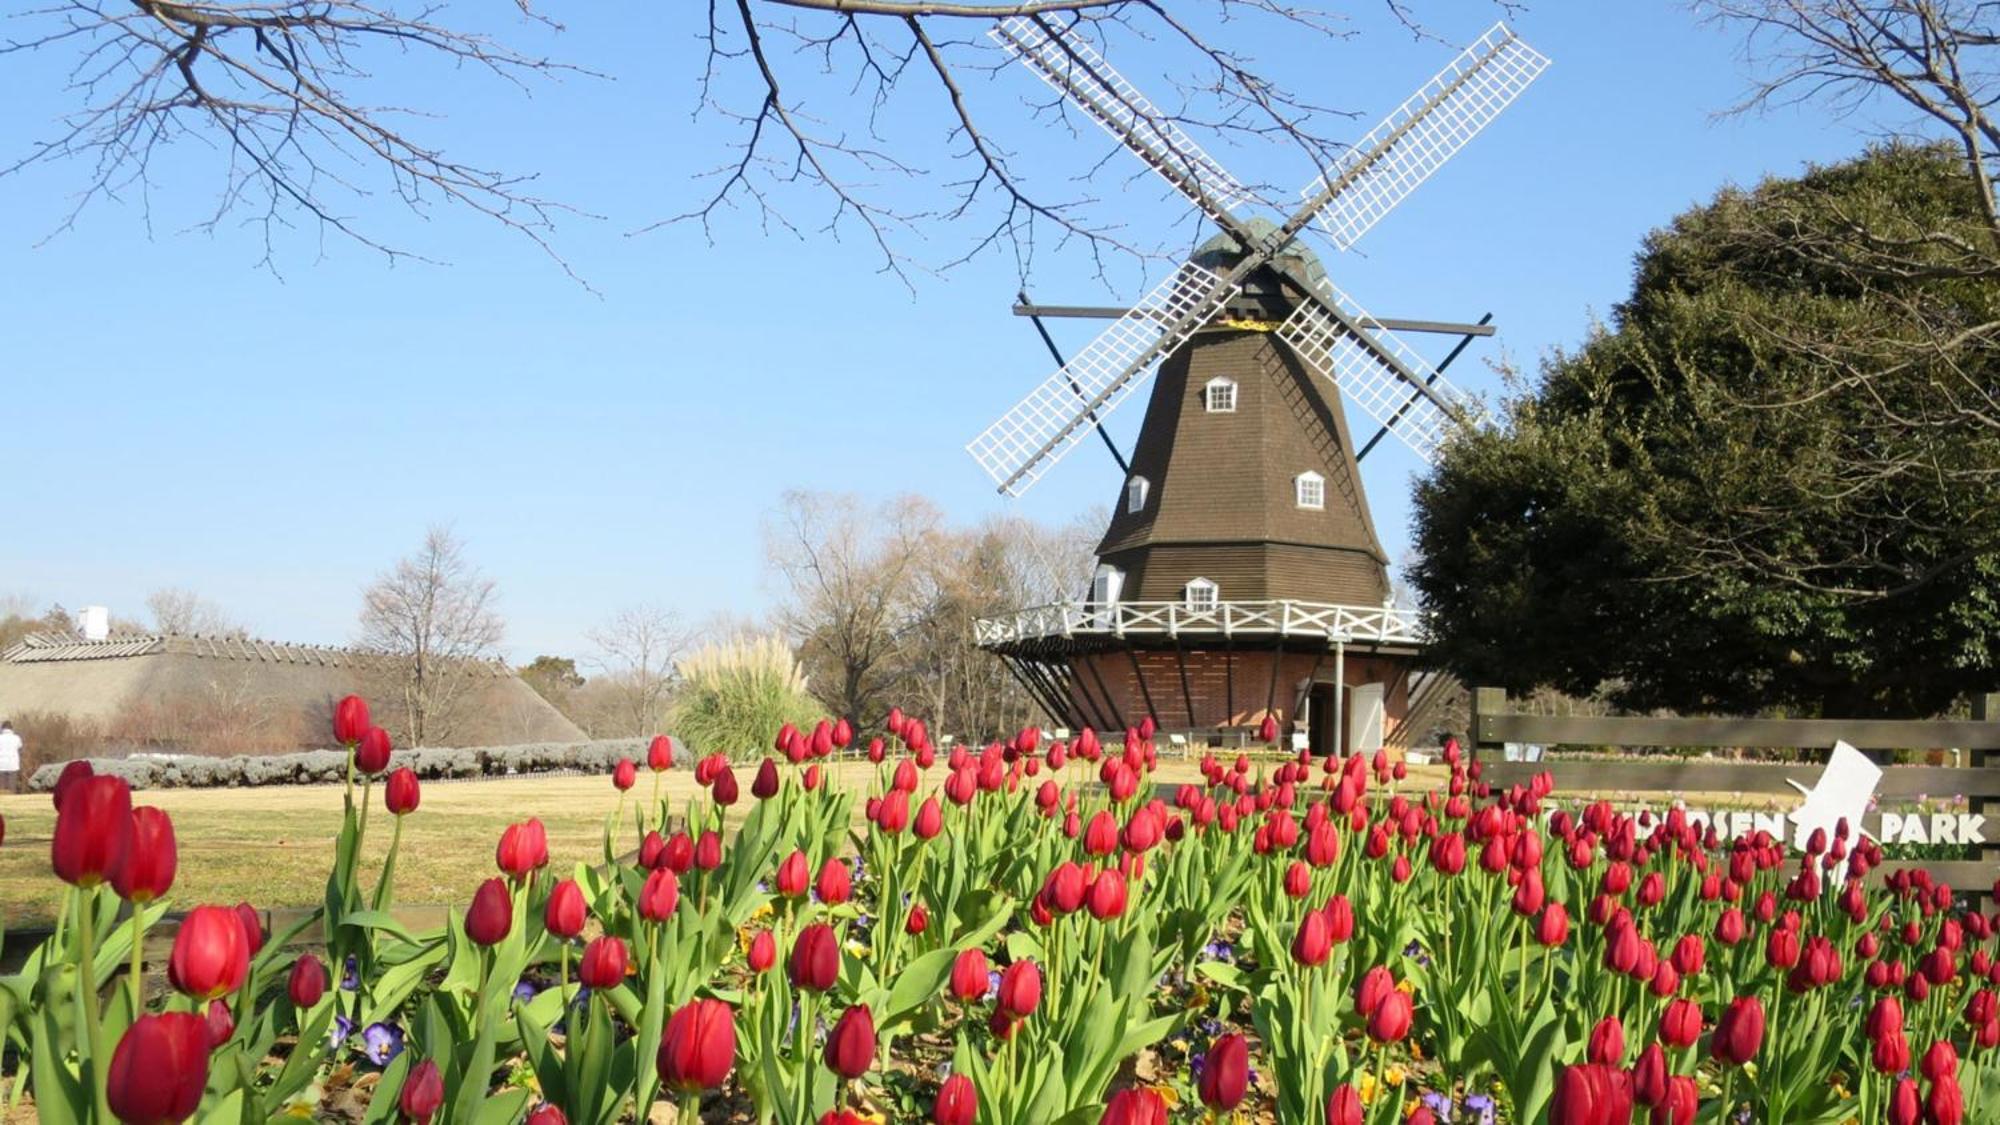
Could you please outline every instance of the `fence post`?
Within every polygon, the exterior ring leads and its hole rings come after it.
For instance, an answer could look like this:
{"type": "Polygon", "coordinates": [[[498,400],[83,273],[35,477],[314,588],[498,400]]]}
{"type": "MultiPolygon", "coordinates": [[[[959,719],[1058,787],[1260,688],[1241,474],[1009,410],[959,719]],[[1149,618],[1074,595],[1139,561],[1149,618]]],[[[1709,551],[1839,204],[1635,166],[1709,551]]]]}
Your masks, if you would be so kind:
{"type": "Polygon", "coordinates": [[[1488,751],[1501,749],[1501,743],[1491,740],[1486,730],[1486,717],[1507,713],[1507,698],[1504,688],[1478,687],[1473,692],[1468,736],[1473,761],[1488,758],[1488,751]]]}
{"type": "MultiPolygon", "coordinates": [[[[1981,723],[2000,723],[2000,693],[1985,693],[1974,697],[1971,718],[1981,723]]],[[[1967,765],[1976,768],[2000,768],[2000,752],[1983,748],[1974,748],[1969,751],[1967,765]]],[[[1969,803],[1971,813],[1993,819],[2000,816],[2000,800],[1990,797],[1975,797],[1969,803]]],[[[1990,824],[1985,827],[1986,841],[1980,846],[1980,860],[1991,863],[2000,844],[1995,838],[1996,831],[2000,831],[2000,825],[1990,824]]],[[[1991,886],[1977,888],[1977,893],[1987,893],[1991,886]]]]}

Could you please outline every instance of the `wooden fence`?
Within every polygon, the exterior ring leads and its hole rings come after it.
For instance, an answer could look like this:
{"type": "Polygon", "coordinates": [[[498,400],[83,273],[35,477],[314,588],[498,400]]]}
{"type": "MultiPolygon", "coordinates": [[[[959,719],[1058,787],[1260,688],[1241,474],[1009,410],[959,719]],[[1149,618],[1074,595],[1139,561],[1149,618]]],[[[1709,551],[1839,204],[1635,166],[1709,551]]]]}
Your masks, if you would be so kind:
{"type": "Polygon", "coordinates": [[[1530,715],[1518,711],[1502,689],[1480,688],[1473,693],[1471,741],[1484,778],[1497,787],[1525,782],[1540,771],[1552,774],[1557,792],[1648,795],[1730,794],[1797,794],[1791,782],[1812,786],[1819,771],[1816,762],[1788,764],[1734,762],[1713,758],[1675,758],[1506,761],[1502,752],[1508,744],[1626,748],[1794,749],[1827,752],[1841,740],[1883,762],[1890,751],[1951,751],[1959,755],[1952,766],[1885,766],[1877,792],[1884,804],[1963,796],[1969,814],[1992,818],[1974,859],[1889,861],[1887,868],[1922,868],[1960,891],[1985,892],[2000,873],[2000,693],[1977,697],[1970,720],[1802,720],[1706,718],[1646,718],[1530,715]]]}

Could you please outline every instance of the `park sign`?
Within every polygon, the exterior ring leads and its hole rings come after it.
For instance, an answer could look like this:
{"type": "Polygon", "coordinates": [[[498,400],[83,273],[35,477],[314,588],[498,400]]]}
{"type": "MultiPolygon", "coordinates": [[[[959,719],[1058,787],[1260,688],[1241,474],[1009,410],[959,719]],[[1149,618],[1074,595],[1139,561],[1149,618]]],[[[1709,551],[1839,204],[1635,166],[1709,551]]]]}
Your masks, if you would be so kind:
{"type": "Polygon", "coordinates": [[[1985,816],[1976,813],[1941,811],[1878,811],[1873,808],[1883,769],[1850,744],[1838,741],[1816,783],[1810,788],[1791,780],[1790,784],[1804,796],[1800,806],[1788,813],[1722,809],[1704,810],[1682,806],[1689,822],[1704,830],[1712,828],[1719,839],[1734,838],[1761,831],[1803,850],[1814,831],[1823,829],[1830,839],[1843,820],[1880,844],[1964,845],[1986,843],[1985,816]]]}

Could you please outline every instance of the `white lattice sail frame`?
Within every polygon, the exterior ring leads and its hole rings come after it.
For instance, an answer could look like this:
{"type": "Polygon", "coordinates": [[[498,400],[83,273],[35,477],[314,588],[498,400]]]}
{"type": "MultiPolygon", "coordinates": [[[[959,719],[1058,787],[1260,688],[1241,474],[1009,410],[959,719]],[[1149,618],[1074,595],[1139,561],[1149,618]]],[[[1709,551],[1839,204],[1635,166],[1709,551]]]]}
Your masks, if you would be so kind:
{"type": "Polygon", "coordinates": [[[1005,494],[1020,495],[1086,434],[1094,417],[1100,422],[1140,384],[1156,362],[1198,330],[1240,287],[1224,284],[1220,275],[1187,262],[965,447],[1005,494]]]}
{"type": "Polygon", "coordinates": [[[1159,175],[1214,217],[1255,201],[1255,196],[1216,161],[1081,37],[1064,34],[1059,42],[1032,18],[1016,16],[999,22],[988,34],[1051,87],[1078,107],[1112,137],[1131,148],[1159,175]],[[1198,184],[1199,192],[1192,191],[1176,175],[1198,184]]]}
{"type": "MultiPolygon", "coordinates": [[[[1301,303],[1276,332],[1306,364],[1331,381],[1348,398],[1429,463],[1458,422],[1378,354],[1387,353],[1438,396],[1464,412],[1468,400],[1412,348],[1385,328],[1364,329],[1370,338],[1365,344],[1315,303],[1301,303]]],[[[1374,318],[1331,282],[1322,282],[1324,297],[1354,324],[1372,323],[1374,318]]]]}
{"type": "Polygon", "coordinates": [[[1550,60],[1520,39],[1503,23],[1497,23],[1309,184],[1299,192],[1308,203],[1333,187],[1334,193],[1315,215],[1315,221],[1335,244],[1346,251],[1489,124],[1550,66],[1550,60]]]}

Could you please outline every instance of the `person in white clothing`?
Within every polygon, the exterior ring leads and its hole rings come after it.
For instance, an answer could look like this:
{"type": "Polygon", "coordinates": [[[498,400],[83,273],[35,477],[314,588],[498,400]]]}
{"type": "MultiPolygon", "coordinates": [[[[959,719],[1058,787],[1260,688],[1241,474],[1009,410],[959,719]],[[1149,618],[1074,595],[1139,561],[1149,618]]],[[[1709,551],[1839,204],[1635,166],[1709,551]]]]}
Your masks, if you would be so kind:
{"type": "Polygon", "coordinates": [[[22,739],[12,727],[10,722],[0,721],[0,792],[14,793],[19,791],[21,765],[22,739]]]}

